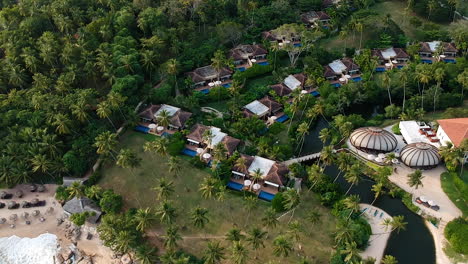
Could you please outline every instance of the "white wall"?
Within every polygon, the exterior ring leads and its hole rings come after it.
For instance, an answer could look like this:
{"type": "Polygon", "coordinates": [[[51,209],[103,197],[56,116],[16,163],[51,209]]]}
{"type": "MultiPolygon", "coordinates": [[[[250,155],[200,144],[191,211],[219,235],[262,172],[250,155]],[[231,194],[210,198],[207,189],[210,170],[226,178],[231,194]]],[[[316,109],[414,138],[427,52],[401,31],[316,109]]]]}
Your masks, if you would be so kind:
{"type": "Polygon", "coordinates": [[[438,129],[436,134],[439,139],[442,146],[446,146],[448,142],[453,143],[443,129],[442,126],[439,125],[438,129]]]}

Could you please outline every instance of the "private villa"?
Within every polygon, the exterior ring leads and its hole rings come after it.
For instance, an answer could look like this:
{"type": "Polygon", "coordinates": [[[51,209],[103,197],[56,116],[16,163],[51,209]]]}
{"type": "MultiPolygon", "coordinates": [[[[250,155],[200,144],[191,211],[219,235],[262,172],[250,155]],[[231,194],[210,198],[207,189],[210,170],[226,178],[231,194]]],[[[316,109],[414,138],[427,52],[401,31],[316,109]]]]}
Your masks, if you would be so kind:
{"type": "Polygon", "coordinates": [[[329,80],[332,85],[339,88],[342,84],[348,83],[349,79],[355,82],[361,81],[360,69],[358,65],[354,63],[354,61],[350,58],[342,58],[344,59],[334,61],[325,66],[324,67],[324,75],[327,80],[329,80]]]}
{"type": "Polygon", "coordinates": [[[267,124],[271,125],[275,122],[282,122],[286,121],[289,117],[283,112],[283,106],[268,96],[265,96],[264,98],[254,101],[244,106],[243,115],[247,117],[255,116],[263,120],[267,121],[267,124]]]}
{"type": "Polygon", "coordinates": [[[456,147],[459,147],[462,141],[468,138],[468,118],[454,118],[452,119],[445,119],[437,120],[438,125],[439,124],[436,135],[440,140],[441,146],[445,146],[449,143],[456,147]]]}
{"type": "Polygon", "coordinates": [[[401,69],[406,65],[410,58],[410,56],[406,53],[404,49],[400,48],[391,48],[384,49],[372,49],[372,56],[377,57],[379,64],[376,69],[377,72],[381,72],[395,68],[401,69]]]}
{"type": "Polygon", "coordinates": [[[255,44],[251,45],[240,45],[234,48],[229,51],[229,57],[233,59],[233,62],[237,70],[244,71],[249,68],[255,64],[262,65],[268,65],[267,56],[268,52],[262,45],[255,44]]]}
{"type": "Polygon", "coordinates": [[[188,119],[191,117],[192,113],[181,110],[180,108],[169,105],[164,104],[160,105],[155,105],[151,104],[147,106],[138,114],[140,118],[141,122],[135,129],[138,131],[146,133],[151,133],[157,135],[163,135],[172,134],[185,128],[185,125],[188,119]],[[167,115],[169,121],[167,126],[161,125],[161,115],[162,113],[167,115]]]}
{"type": "Polygon", "coordinates": [[[300,36],[290,32],[287,34],[281,34],[280,32],[274,31],[266,31],[262,33],[262,35],[263,39],[271,42],[272,43],[277,43],[281,47],[288,44],[291,44],[297,47],[301,46],[300,40],[300,36]]]}
{"type": "Polygon", "coordinates": [[[278,96],[287,96],[291,94],[294,90],[298,89],[303,90],[307,93],[311,93],[312,95],[317,96],[319,95],[319,92],[314,89],[310,89],[310,87],[306,87],[305,85],[307,78],[305,74],[301,73],[298,74],[290,75],[284,79],[282,83],[277,84],[270,86],[275,92],[278,96]]]}
{"type": "Polygon", "coordinates": [[[328,29],[331,18],[328,14],[322,11],[311,11],[301,15],[301,20],[307,27],[314,28],[320,25],[321,26],[328,29]]]}
{"type": "Polygon", "coordinates": [[[430,42],[420,42],[420,49],[418,53],[423,63],[432,63],[436,61],[442,61],[450,63],[455,63],[458,50],[453,43],[450,43],[438,41],[434,41],[430,42]]]}
{"type": "Polygon", "coordinates": [[[228,134],[222,132],[220,128],[215,127],[211,126],[206,126],[201,124],[197,124],[193,126],[190,132],[186,137],[187,143],[183,152],[185,154],[191,156],[199,156],[208,163],[212,157],[212,151],[216,145],[221,144],[223,145],[226,151],[226,157],[231,156],[237,148],[241,141],[240,140],[227,135],[228,134]]]}
{"type": "Polygon", "coordinates": [[[232,167],[232,173],[230,181],[228,183],[228,188],[235,190],[248,190],[256,193],[260,199],[271,201],[275,195],[287,182],[287,177],[289,170],[286,165],[272,160],[257,156],[252,157],[247,155],[241,154],[241,158],[245,161],[242,167],[236,166],[232,167]],[[260,179],[255,180],[254,177],[258,174],[260,174],[260,179]]]}
{"type": "Polygon", "coordinates": [[[209,93],[209,90],[214,87],[223,86],[227,88],[231,85],[231,78],[233,71],[226,67],[222,68],[219,72],[209,65],[199,68],[198,68],[191,72],[188,72],[187,75],[189,77],[193,84],[192,86],[194,90],[201,92],[205,94],[209,93]]]}

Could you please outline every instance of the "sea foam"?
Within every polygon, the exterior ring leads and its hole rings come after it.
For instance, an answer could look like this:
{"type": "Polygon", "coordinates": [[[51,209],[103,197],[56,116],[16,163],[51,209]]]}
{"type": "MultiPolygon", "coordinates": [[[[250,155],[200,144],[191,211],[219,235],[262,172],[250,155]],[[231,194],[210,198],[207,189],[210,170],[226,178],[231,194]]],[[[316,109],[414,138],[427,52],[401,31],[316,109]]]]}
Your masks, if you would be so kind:
{"type": "Polygon", "coordinates": [[[57,245],[57,237],[52,234],[43,234],[35,238],[22,238],[15,236],[0,238],[0,264],[54,264],[54,258],[58,250],[57,245]]]}

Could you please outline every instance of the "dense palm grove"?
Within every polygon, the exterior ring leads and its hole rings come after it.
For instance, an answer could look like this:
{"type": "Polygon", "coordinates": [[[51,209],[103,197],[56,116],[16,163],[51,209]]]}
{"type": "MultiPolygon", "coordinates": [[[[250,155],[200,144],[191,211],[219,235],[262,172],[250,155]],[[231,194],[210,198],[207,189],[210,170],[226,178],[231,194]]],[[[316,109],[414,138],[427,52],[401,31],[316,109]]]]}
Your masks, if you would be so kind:
{"type": "MultiPolygon", "coordinates": [[[[291,168],[295,176],[304,179],[308,188],[317,194],[322,204],[332,209],[334,215],[340,220],[335,234],[336,250],[332,257],[332,263],[354,263],[361,260],[357,252],[366,246],[370,231],[367,224],[359,215],[359,197],[345,195],[359,182],[363,171],[377,179],[373,189],[376,199],[386,190],[403,199],[404,193],[390,184],[388,171],[368,171],[347,154],[334,155],[333,148],[343,143],[354,128],[366,125],[380,126],[386,118],[421,119],[426,112],[449,109],[445,112],[448,117],[466,116],[466,111],[455,109],[463,104],[468,84],[468,23],[454,23],[447,29],[415,19],[407,22],[419,29],[413,37],[406,36],[390,16],[369,10],[375,0],[343,1],[342,5],[326,9],[332,18],[330,28],[316,28],[312,32],[297,24],[301,12],[321,9],[322,0],[256,0],[248,1],[198,0],[176,1],[73,0],[9,1],[1,2],[0,21],[1,32],[0,107],[0,184],[9,186],[26,182],[60,182],[62,176],[83,176],[99,154],[107,157],[121,167],[130,169],[139,166],[140,159],[131,150],[119,148],[116,130],[123,125],[133,126],[137,118],[134,111],[139,102],[169,103],[195,113],[193,120],[216,126],[247,142],[244,153],[279,160],[285,160],[302,152],[305,137],[318,118],[331,125],[319,134],[324,146],[321,161],[311,166],[296,166],[291,168]],[[230,89],[213,88],[209,95],[192,92],[190,83],[182,74],[194,68],[211,64],[217,69],[231,63],[224,55],[228,49],[240,43],[262,42],[260,32],[281,27],[286,30],[293,28],[302,34],[304,46],[299,55],[266,43],[271,64],[262,68],[255,66],[243,73],[236,72],[230,89]],[[265,135],[265,123],[255,117],[243,118],[241,106],[269,94],[284,105],[291,123],[272,125],[265,135]],[[455,64],[420,64],[417,41],[435,40],[454,41],[462,55],[455,64]],[[344,56],[352,57],[361,68],[363,81],[334,88],[324,79],[322,66],[344,56]],[[269,85],[281,82],[287,75],[304,72],[308,78],[308,85],[319,87],[321,98],[293,94],[291,102],[270,92],[269,85]],[[371,56],[370,48],[391,47],[406,47],[412,61],[402,70],[376,74],[377,59],[371,56]],[[324,167],[332,164],[338,165],[351,185],[345,194],[323,172],[324,167]],[[227,115],[222,119],[200,113],[200,105],[220,102],[225,105],[227,115]],[[345,41],[343,47],[328,50],[321,46],[321,41],[338,36],[345,41]],[[369,109],[369,105],[375,106],[376,115],[367,120],[354,109],[369,109]],[[360,45],[348,46],[346,38],[352,36],[360,45]]],[[[173,192],[171,182],[160,182],[157,188],[159,204],[156,210],[141,208],[119,214],[123,199],[110,190],[104,191],[92,183],[85,187],[77,185],[59,189],[58,198],[64,200],[74,196],[86,196],[96,201],[107,214],[103,217],[100,232],[105,244],[122,253],[133,252],[146,264],[156,260],[156,249],[145,242],[144,234],[155,221],[165,226],[163,263],[218,263],[227,256],[228,250],[233,263],[248,263],[249,251],[262,247],[266,231],[259,228],[248,230],[247,237],[237,229],[230,230],[225,238],[233,244],[227,250],[216,242],[208,242],[203,261],[176,250],[181,238],[178,227],[172,224],[176,210],[169,201],[173,192]]],[[[407,12],[413,11],[435,22],[447,22],[454,19],[458,1],[443,0],[444,5],[434,8],[434,1],[415,0],[408,2],[407,12]]],[[[220,169],[202,183],[200,191],[209,198],[217,194],[221,181],[237,161],[236,156],[226,161],[221,154],[219,158],[220,169]]],[[[270,228],[275,228],[277,213],[294,209],[301,203],[298,194],[294,191],[284,193],[281,201],[265,213],[264,218],[270,228]]],[[[158,140],[154,146],[146,145],[145,150],[177,156],[183,146],[182,136],[178,133],[170,139],[158,140]]],[[[289,234],[276,237],[273,242],[276,257],[285,257],[292,252],[298,227],[291,221],[289,234]]],[[[195,207],[189,217],[193,225],[202,228],[208,221],[207,210],[195,207]]],[[[405,221],[395,216],[387,225],[393,230],[405,229],[405,221]]],[[[309,223],[314,224],[320,216],[311,214],[309,223]]],[[[83,224],[85,216],[75,216],[74,221],[83,224]]],[[[421,178],[414,174],[412,181],[417,187],[421,178]]],[[[176,158],[171,157],[172,164],[177,164],[176,158]]],[[[394,263],[390,255],[387,263],[394,263]]]]}

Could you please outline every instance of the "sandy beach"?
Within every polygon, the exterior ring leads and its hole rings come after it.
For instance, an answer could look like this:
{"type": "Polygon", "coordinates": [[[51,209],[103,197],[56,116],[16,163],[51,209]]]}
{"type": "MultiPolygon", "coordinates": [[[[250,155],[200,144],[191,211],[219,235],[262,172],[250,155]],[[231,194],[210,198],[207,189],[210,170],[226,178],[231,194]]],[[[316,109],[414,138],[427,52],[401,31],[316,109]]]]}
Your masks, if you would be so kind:
{"type": "Polygon", "coordinates": [[[363,204],[359,204],[361,212],[363,210],[365,210],[363,215],[371,226],[372,234],[369,240],[369,245],[364,251],[360,253],[363,259],[368,257],[372,257],[376,259],[375,263],[379,263],[383,257],[388,240],[391,234],[390,230],[386,230],[382,223],[386,218],[391,218],[391,216],[387,213],[381,209],[371,205],[361,203],[363,204]]]}
{"type": "MultiPolygon", "coordinates": [[[[6,203],[9,201],[15,201],[20,204],[23,201],[30,201],[35,198],[46,202],[46,206],[30,208],[6,209],[7,207],[0,209],[0,218],[6,218],[7,222],[0,225],[0,237],[9,237],[14,235],[19,237],[36,238],[42,234],[49,233],[57,236],[57,241],[60,247],[67,247],[72,244],[72,241],[66,237],[66,232],[65,223],[58,225],[56,220],[64,215],[61,205],[54,199],[55,190],[57,186],[48,184],[45,192],[29,192],[29,185],[19,185],[12,189],[4,189],[0,190],[15,195],[10,199],[0,199],[0,202],[6,203]],[[15,194],[18,190],[22,190],[24,194],[22,198],[18,198],[15,194]],[[40,210],[39,216],[33,216],[33,210],[40,210]],[[16,221],[10,220],[10,216],[14,214],[18,217],[16,221]],[[30,215],[26,218],[22,217],[25,212],[30,215]],[[26,220],[30,221],[29,225],[26,224],[26,220]],[[40,221],[42,217],[45,221],[40,221]],[[10,227],[14,224],[14,228],[10,227]]],[[[93,263],[105,264],[116,263],[111,257],[113,255],[111,250],[103,245],[95,232],[95,227],[91,226],[87,226],[82,229],[81,239],[78,240],[76,247],[83,251],[86,255],[93,256],[93,263]],[[93,233],[93,237],[90,241],[86,239],[87,232],[93,233]]]]}

